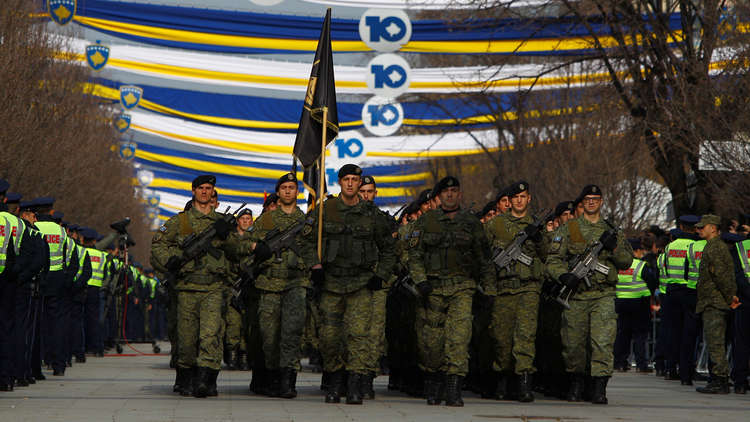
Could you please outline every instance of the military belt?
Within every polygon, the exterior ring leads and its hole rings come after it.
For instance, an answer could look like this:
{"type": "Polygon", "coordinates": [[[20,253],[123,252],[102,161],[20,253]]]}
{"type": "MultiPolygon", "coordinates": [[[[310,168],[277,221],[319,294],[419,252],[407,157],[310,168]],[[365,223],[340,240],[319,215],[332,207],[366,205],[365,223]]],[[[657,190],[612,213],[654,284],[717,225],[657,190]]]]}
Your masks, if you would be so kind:
{"type": "Polygon", "coordinates": [[[325,273],[334,277],[350,277],[360,275],[366,271],[362,269],[357,267],[329,267],[325,269],[325,273]]]}

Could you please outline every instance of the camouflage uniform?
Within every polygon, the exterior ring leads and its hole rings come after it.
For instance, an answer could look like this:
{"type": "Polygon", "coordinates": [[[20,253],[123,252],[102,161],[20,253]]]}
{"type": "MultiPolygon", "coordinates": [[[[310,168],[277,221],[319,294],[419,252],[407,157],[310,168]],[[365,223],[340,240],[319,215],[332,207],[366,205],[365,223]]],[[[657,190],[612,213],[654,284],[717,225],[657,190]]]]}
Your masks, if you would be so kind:
{"type": "MultiPolygon", "coordinates": [[[[239,310],[233,306],[226,306],[226,311],[224,315],[224,335],[225,355],[228,350],[231,357],[227,363],[230,365],[235,365],[237,370],[245,365],[239,359],[246,359],[245,354],[247,349],[244,332],[246,309],[239,310]]],[[[236,261],[231,261],[231,270],[225,287],[226,297],[230,297],[234,292],[231,282],[239,278],[239,269],[236,261]]],[[[229,243],[237,242],[244,237],[234,230],[229,236],[229,243]]]]}
{"type": "MultiPolygon", "coordinates": [[[[257,312],[265,359],[266,368],[270,370],[285,368],[298,369],[302,343],[302,335],[305,323],[307,287],[310,287],[307,271],[315,253],[308,243],[302,242],[298,236],[296,247],[283,250],[259,265],[260,271],[255,280],[255,286],[260,292],[257,312]]],[[[289,215],[280,207],[275,210],[264,213],[256,220],[250,232],[249,241],[243,244],[248,246],[265,238],[269,231],[276,229],[283,232],[306,218],[304,214],[297,206],[289,215]]]]}
{"type": "Polygon", "coordinates": [[[489,261],[489,245],[479,220],[469,212],[459,210],[452,219],[441,210],[430,210],[416,221],[408,243],[409,265],[411,276],[416,285],[427,281],[433,289],[427,298],[423,298],[424,306],[417,306],[417,339],[420,368],[431,373],[443,372],[448,375],[465,376],[468,371],[468,348],[472,333],[472,297],[479,281],[487,294],[495,296],[495,276],[489,261]]]}
{"type": "MultiPolygon", "coordinates": [[[[224,285],[227,275],[228,262],[223,253],[218,259],[208,254],[185,264],[176,278],[178,348],[179,352],[177,368],[201,367],[216,371],[220,370],[222,354],[222,317],[225,304],[225,294],[224,285]]],[[[182,255],[179,244],[192,233],[199,233],[211,226],[221,216],[212,210],[209,214],[203,214],[194,207],[171,218],[161,227],[152,240],[151,263],[159,271],[167,273],[166,264],[170,257],[182,255]]],[[[225,242],[215,238],[211,243],[219,250],[224,247],[225,242]]]]}
{"type": "MultiPolygon", "coordinates": [[[[534,259],[529,267],[520,262],[513,262],[508,269],[497,269],[497,296],[494,301],[490,329],[491,334],[496,343],[495,356],[493,367],[494,371],[507,372],[513,371],[517,374],[537,372],[534,366],[537,321],[541,283],[544,270],[542,260],[544,256],[543,242],[535,243],[528,239],[523,246],[523,253],[534,259]]],[[[498,216],[486,223],[485,228],[490,242],[493,248],[505,248],[513,241],[514,237],[533,221],[533,217],[528,214],[523,217],[514,217],[510,212],[498,216]]]]}
{"type": "MultiPolygon", "coordinates": [[[[615,286],[618,279],[618,271],[629,268],[633,258],[632,250],[621,231],[617,232],[617,246],[614,252],[602,251],[599,256],[599,262],[609,266],[608,276],[595,272],[589,276],[592,285],[589,289],[582,280],[575,294],[570,298],[570,309],[563,310],[561,326],[561,333],[566,372],[581,375],[586,374],[589,367],[585,351],[590,348],[590,375],[594,377],[610,377],[613,371],[613,349],[616,331],[616,314],[614,308],[615,286]]],[[[596,223],[591,223],[582,216],[569,222],[559,228],[551,242],[547,256],[546,269],[549,276],[557,280],[563,274],[569,272],[569,264],[574,258],[583,253],[588,245],[599,240],[600,236],[610,228],[602,218],[596,223]]]]}
{"type": "Polygon", "coordinates": [[[714,364],[712,372],[716,377],[726,378],[729,374],[729,366],[726,358],[725,339],[729,309],[732,299],[736,294],[736,283],[734,277],[734,266],[732,258],[726,245],[720,238],[717,237],[706,242],[699,268],[699,280],[697,284],[697,298],[696,313],[702,313],[704,328],[704,336],[710,357],[714,364]]]}
{"type": "MultiPolygon", "coordinates": [[[[325,279],[319,305],[320,319],[320,345],[324,371],[332,373],[343,369],[355,374],[366,375],[370,367],[371,345],[368,335],[370,326],[373,292],[365,287],[374,274],[386,281],[390,278],[395,262],[393,253],[395,240],[383,225],[379,224],[380,212],[371,201],[360,201],[354,206],[346,205],[338,196],[324,202],[322,263],[325,273],[325,279]]],[[[317,240],[318,208],[310,213],[303,233],[308,242],[315,247],[317,240]]],[[[319,263],[316,254],[312,265],[319,263]]]]}

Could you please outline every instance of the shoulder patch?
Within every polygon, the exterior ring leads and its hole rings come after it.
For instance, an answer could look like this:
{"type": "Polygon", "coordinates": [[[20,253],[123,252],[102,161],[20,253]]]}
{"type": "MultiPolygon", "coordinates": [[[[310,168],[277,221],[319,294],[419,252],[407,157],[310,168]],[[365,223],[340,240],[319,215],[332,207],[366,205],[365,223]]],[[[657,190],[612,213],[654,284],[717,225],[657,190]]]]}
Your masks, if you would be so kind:
{"type": "Polygon", "coordinates": [[[162,225],[158,230],[163,233],[167,231],[167,229],[165,225],[162,225]]]}
{"type": "Polygon", "coordinates": [[[553,238],[553,242],[560,242],[562,241],[562,237],[558,235],[553,238]]]}

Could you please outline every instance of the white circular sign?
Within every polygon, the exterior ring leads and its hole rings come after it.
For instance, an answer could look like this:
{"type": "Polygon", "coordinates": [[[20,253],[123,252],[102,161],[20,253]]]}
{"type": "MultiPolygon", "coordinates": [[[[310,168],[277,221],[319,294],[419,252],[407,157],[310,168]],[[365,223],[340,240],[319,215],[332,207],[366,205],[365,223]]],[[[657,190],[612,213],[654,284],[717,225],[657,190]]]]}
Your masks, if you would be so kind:
{"type": "Polygon", "coordinates": [[[395,54],[381,54],[372,59],[367,66],[366,82],[369,90],[377,96],[388,98],[395,98],[404,93],[408,90],[410,83],[410,66],[403,58],[395,54]]]}
{"type": "Polygon", "coordinates": [[[408,16],[403,10],[391,9],[368,9],[361,17],[359,23],[359,31],[360,39],[369,47],[376,51],[383,52],[393,52],[398,50],[410,40],[412,33],[412,27],[408,16]]]}
{"type": "Polygon", "coordinates": [[[402,106],[393,99],[375,96],[370,98],[364,105],[362,111],[362,120],[365,127],[369,132],[376,136],[387,136],[396,132],[403,123],[404,115],[402,106]]]}

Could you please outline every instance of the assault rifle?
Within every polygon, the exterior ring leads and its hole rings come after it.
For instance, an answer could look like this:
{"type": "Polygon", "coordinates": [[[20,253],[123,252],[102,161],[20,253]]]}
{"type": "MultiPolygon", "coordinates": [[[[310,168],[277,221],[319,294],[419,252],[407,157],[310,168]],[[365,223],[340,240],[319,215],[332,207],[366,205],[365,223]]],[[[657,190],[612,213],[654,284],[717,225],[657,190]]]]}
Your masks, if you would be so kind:
{"type": "MultiPolygon", "coordinates": [[[[520,262],[527,266],[532,265],[533,258],[523,253],[522,248],[523,245],[529,237],[528,233],[523,230],[517,233],[510,245],[503,249],[498,249],[494,254],[492,259],[498,269],[508,268],[514,262],[520,262]]],[[[552,210],[548,209],[535,216],[533,221],[529,226],[535,227],[537,231],[540,231],[542,226],[544,225],[548,217],[552,214],[552,210]]]]}

